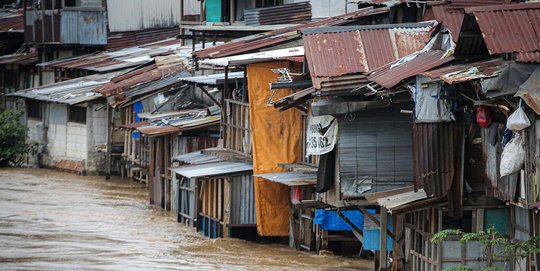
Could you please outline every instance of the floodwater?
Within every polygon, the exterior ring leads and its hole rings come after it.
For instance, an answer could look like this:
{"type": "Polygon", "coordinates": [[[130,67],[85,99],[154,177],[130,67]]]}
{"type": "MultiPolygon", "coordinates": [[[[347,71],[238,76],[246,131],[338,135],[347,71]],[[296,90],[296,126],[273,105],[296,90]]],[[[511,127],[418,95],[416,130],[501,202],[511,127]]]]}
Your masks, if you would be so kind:
{"type": "Polygon", "coordinates": [[[365,260],[327,256],[319,256],[304,252],[298,252],[280,244],[261,244],[235,239],[205,239],[191,229],[180,224],[168,213],[147,204],[147,189],[139,183],[120,179],[105,181],[103,177],[85,177],[41,169],[0,169],[0,270],[201,270],[370,270],[371,262],[365,260]]]}

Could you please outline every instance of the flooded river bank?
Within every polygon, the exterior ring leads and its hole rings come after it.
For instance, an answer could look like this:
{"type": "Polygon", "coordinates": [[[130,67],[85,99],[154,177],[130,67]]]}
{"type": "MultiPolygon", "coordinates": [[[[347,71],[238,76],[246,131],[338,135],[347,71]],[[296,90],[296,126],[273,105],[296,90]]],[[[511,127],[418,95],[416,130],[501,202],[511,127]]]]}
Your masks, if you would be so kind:
{"type": "Polygon", "coordinates": [[[162,270],[166,269],[187,270],[370,270],[371,261],[318,255],[295,251],[285,246],[276,244],[261,244],[235,239],[222,239],[212,240],[204,239],[196,232],[179,224],[167,213],[147,204],[148,192],[142,184],[119,179],[105,181],[103,177],[86,177],[40,169],[0,169],[0,270],[162,270]]]}

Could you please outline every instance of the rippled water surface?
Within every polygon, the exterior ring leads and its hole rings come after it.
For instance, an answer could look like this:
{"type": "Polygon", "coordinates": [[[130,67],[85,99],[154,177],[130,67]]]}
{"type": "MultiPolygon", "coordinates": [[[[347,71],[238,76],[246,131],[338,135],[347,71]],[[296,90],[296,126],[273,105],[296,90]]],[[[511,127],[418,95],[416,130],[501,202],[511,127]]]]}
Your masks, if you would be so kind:
{"type": "Polygon", "coordinates": [[[166,269],[191,270],[370,270],[371,261],[317,255],[292,250],[285,246],[276,244],[261,244],[235,239],[224,239],[210,240],[201,238],[199,233],[177,223],[169,214],[147,204],[147,189],[141,184],[120,179],[105,181],[103,177],[84,177],[42,169],[0,169],[0,270],[162,270],[166,269]]]}

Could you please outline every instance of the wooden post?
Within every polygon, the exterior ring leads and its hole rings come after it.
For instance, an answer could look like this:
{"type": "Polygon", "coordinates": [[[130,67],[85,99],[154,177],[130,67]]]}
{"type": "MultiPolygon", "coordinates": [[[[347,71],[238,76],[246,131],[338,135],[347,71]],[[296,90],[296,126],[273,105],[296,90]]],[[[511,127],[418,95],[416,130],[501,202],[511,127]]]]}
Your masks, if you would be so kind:
{"type": "MultiPolygon", "coordinates": [[[[226,110],[225,101],[228,90],[228,66],[225,66],[225,70],[224,87],[221,94],[221,100],[220,102],[222,106],[221,107],[221,137],[223,140],[226,136],[225,133],[224,120],[225,122],[226,110]]],[[[226,147],[228,146],[223,146],[226,147]]]]}
{"type": "Polygon", "coordinates": [[[379,271],[387,270],[387,237],[386,239],[387,233],[386,235],[387,229],[387,210],[385,207],[381,207],[380,212],[380,242],[379,271]]]}
{"type": "Polygon", "coordinates": [[[107,107],[108,124],[107,127],[107,137],[106,158],[106,180],[110,180],[111,170],[111,161],[112,149],[112,145],[114,118],[113,116],[114,112],[109,104],[107,107]]]}

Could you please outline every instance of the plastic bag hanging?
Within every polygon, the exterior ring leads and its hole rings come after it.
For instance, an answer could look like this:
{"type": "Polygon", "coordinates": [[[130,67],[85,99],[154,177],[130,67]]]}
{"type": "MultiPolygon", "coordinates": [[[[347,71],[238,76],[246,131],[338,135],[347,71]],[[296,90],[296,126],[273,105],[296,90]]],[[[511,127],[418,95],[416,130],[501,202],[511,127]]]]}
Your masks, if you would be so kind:
{"type": "Polygon", "coordinates": [[[515,131],[519,131],[524,129],[530,126],[531,124],[529,119],[528,118],[521,105],[521,99],[517,110],[515,111],[508,117],[506,125],[508,129],[515,131]]]}
{"type": "Polygon", "coordinates": [[[517,173],[523,168],[525,159],[525,150],[523,145],[523,141],[521,137],[517,132],[515,135],[508,143],[504,148],[501,156],[500,167],[500,173],[501,177],[517,173]]]}
{"type": "Polygon", "coordinates": [[[486,106],[478,106],[477,109],[476,116],[478,125],[483,128],[488,128],[492,121],[491,110],[486,106]]]}

